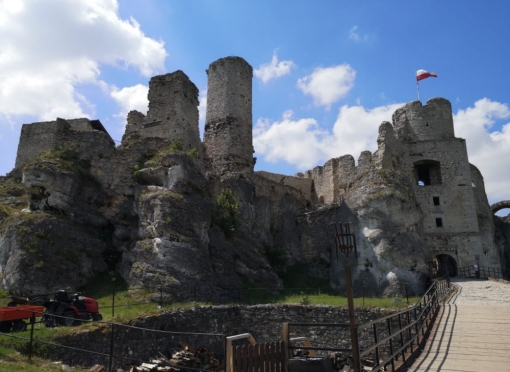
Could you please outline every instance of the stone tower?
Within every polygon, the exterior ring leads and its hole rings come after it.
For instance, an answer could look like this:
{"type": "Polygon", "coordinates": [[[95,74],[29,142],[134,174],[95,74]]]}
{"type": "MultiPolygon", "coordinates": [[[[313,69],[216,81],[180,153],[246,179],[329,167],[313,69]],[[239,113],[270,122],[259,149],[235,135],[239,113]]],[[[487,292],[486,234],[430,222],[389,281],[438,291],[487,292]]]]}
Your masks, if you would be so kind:
{"type": "Polygon", "coordinates": [[[414,101],[396,110],[393,115],[394,129],[397,136],[402,140],[414,141],[445,140],[450,139],[455,137],[451,103],[447,100],[443,98],[431,98],[424,107],[420,101],[414,101]]]}
{"type": "MultiPolygon", "coordinates": [[[[179,70],[172,73],[156,76],[150,79],[148,96],[149,102],[149,109],[143,123],[138,131],[143,137],[157,137],[167,139],[171,141],[177,140],[182,144],[185,151],[196,148],[200,145],[200,139],[198,125],[198,89],[183,71],[179,70]]],[[[139,121],[142,118],[137,117],[139,121]]]]}
{"type": "Polygon", "coordinates": [[[207,109],[205,126],[204,141],[207,156],[215,173],[221,175],[231,172],[252,172],[254,163],[253,156],[252,131],[252,83],[253,69],[245,60],[239,57],[226,57],[211,63],[207,71],[208,79],[207,109]]]}
{"type": "Polygon", "coordinates": [[[499,266],[498,257],[494,254],[492,238],[494,229],[483,220],[479,218],[484,204],[488,204],[484,191],[477,187],[468,156],[465,139],[455,137],[451,105],[448,100],[441,98],[432,98],[424,105],[419,101],[414,101],[396,110],[393,116],[393,124],[396,138],[401,141],[403,146],[400,160],[405,171],[413,174],[416,181],[414,189],[417,200],[424,214],[422,223],[423,237],[431,249],[432,253],[441,264],[444,260],[449,265],[458,267],[471,265],[475,262],[488,266],[499,266]],[[482,191],[485,200],[479,196],[482,191]]]}

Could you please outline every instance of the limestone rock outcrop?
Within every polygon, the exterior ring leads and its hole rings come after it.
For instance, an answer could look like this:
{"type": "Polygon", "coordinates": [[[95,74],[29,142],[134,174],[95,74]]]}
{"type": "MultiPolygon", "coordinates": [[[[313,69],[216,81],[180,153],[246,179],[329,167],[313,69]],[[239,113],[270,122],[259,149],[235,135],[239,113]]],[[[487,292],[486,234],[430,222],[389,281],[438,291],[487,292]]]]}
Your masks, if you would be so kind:
{"type": "MultiPolygon", "coordinates": [[[[291,176],[254,170],[252,134],[252,67],[240,57],[225,57],[209,65],[208,102],[204,141],[200,140],[198,128],[198,89],[182,71],[151,78],[148,113],[130,111],[122,143],[117,147],[99,120],[73,119],[23,125],[15,168],[7,177],[0,177],[0,276],[3,289],[27,293],[48,292],[69,286],[75,289],[101,272],[116,271],[131,285],[153,288],[160,285],[166,299],[219,301],[241,297],[245,287],[259,287],[275,292],[282,290],[284,275],[297,267],[300,276],[321,279],[341,293],[345,288],[345,264],[351,264],[355,292],[369,294],[422,293],[430,276],[440,274],[456,275],[457,268],[476,261],[483,265],[498,265],[506,259],[493,242],[495,228],[480,172],[469,163],[464,139],[454,137],[450,102],[441,98],[412,102],[394,112],[393,121],[380,124],[377,152],[363,151],[356,162],[350,154],[331,159],[322,166],[291,176]],[[357,252],[346,258],[335,250],[333,226],[349,221],[356,236],[357,252]]],[[[496,221],[499,245],[507,244],[506,230],[496,221]]]]}

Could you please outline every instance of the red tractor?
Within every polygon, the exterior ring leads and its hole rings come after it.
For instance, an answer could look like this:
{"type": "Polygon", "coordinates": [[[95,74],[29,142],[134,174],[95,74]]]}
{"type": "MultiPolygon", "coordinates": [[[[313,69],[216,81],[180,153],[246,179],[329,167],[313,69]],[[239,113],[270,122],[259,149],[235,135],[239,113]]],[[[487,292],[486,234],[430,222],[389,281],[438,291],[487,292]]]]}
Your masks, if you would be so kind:
{"type": "Polygon", "coordinates": [[[65,290],[59,290],[54,295],[53,299],[44,303],[46,310],[41,321],[44,324],[49,327],[60,325],[71,326],[80,324],[80,320],[102,321],[102,316],[99,312],[98,302],[94,299],[87,297],[81,296],[81,293],[78,292],[74,294],[71,300],[65,290]]]}

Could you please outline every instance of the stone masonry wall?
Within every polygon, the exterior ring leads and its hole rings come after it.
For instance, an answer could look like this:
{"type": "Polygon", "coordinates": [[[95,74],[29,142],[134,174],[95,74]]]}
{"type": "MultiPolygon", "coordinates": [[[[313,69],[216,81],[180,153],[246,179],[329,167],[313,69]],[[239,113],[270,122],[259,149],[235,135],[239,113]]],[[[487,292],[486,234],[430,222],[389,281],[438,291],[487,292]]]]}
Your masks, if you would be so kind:
{"type": "Polygon", "coordinates": [[[265,198],[277,202],[281,200],[284,195],[290,195],[300,202],[301,202],[303,207],[305,207],[307,203],[307,199],[305,193],[298,189],[288,185],[277,182],[265,177],[258,172],[249,176],[255,187],[255,192],[256,196],[260,198],[265,198]]]}
{"type": "Polygon", "coordinates": [[[226,57],[211,63],[208,70],[208,94],[204,141],[207,156],[210,160],[215,173],[220,175],[231,172],[253,171],[254,162],[253,157],[252,128],[252,68],[244,59],[237,57],[226,57]]]}
{"type": "MultiPolygon", "coordinates": [[[[15,167],[19,168],[28,163],[36,159],[42,151],[53,150],[59,146],[71,146],[78,152],[83,159],[90,160],[99,157],[105,156],[115,150],[115,143],[106,131],[94,129],[88,119],[76,119],[68,121],[57,117],[57,121],[47,122],[42,122],[23,125],[19,143],[15,167]]],[[[98,123],[101,129],[102,124],[98,123]]]]}
{"type": "Polygon", "coordinates": [[[397,138],[403,141],[420,141],[446,139],[454,137],[454,130],[451,106],[450,102],[443,98],[431,98],[424,107],[420,101],[414,101],[407,104],[401,108],[397,109],[393,115],[393,123],[397,138]]]}
{"type": "MultiPolygon", "coordinates": [[[[159,352],[168,355],[170,351],[180,349],[178,342],[183,340],[198,348],[207,347],[213,349],[218,357],[224,359],[224,338],[216,336],[177,334],[173,335],[159,331],[208,333],[221,334],[229,336],[245,333],[251,333],[257,342],[268,342],[282,339],[282,322],[335,323],[348,323],[348,314],[346,308],[331,306],[283,305],[256,305],[254,306],[205,306],[184,310],[165,312],[158,316],[147,317],[130,324],[136,328],[116,326],[114,334],[114,355],[145,360],[159,352]],[[148,328],[156,331],[140,329],[148,328]]],[[[330,327],[313,326],[315,327],[290,327],[290,337],[308,337],[313,346],[350,348],[349,330],[330,327]]],[[[81,333],[60,338],[57,342],[70,346],[108,354],[110,349],[110,330],[106,328],[81,333]]],[[[51,358],[64,361],[66,363],[90,367],[96,363],[108,365],[108,358],[66,349],[52,351],[51,358]]],[[[357,322],[363,323],[382,317],[381,309],[368,309],[358,308],[356,312],[357,322]]],[[[115,366],[126,364],[115,359],[115,366]]],[[[241,344],[248,342],[244,340],[236,343],[241,344]]]]}
{"type": "Polygon", "coordinates": [[[286,175],[276,174],[263,171],[257,171],[256,174],[269,180],[283,185],[289,186],[296,189],[300,191],[310,205],[315,199],[313,187],[313,180],[309,178],[288,176],[286,175]]]}
{"type": "Polygon", "coordinates": [[[471,184],[471,176],[464,139],[454,139],[447,140],[419,142],[415,144],[408,144],[408,151],[402,165],[405,171],[414,172],[414,164],[420,161],[427,160],[440,162],[441,183],[423,186],[414,185],[417,199],[426,215],[424,222],[424,232],[429,233],[444,233],[479,232],[476,214],[476,207],[471,184]],[[443,218],[443,227],[436,227],[435,218],[443,218]],[[433,197],[438,197],[440,204],[436,207],[433,203],[433,197]]]}
{"type": "Polygon", "coordinates": [[[167,139],[171,141],[179,140],[185,151],[198,147],[200,143],[198,124],[198,90],[194,83],[193,84],[185,73],[179,70],[172,73],[153,77],[149,83],[149,91],[148,95],[149,103],[149,108],[145,122],[139,132],[142,137],[157,137],[167,139]]]}

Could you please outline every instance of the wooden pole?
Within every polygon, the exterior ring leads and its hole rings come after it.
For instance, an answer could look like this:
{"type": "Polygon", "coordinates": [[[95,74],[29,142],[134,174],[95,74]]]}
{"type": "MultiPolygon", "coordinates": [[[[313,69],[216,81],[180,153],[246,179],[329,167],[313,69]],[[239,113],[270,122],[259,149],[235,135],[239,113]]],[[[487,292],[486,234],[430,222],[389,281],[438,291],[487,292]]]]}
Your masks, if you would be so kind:
{"type": "Polygon", "coordinates": [[[346,289],[348,302],[349,318],[351,336],[351,340],[354,372],[359,372],[359,356],[357,335],[356,326],[356,322],[354,312],[353,294],[352,287],[351,269],[350,266],[345,266],[345,271],[346,289]]]}

